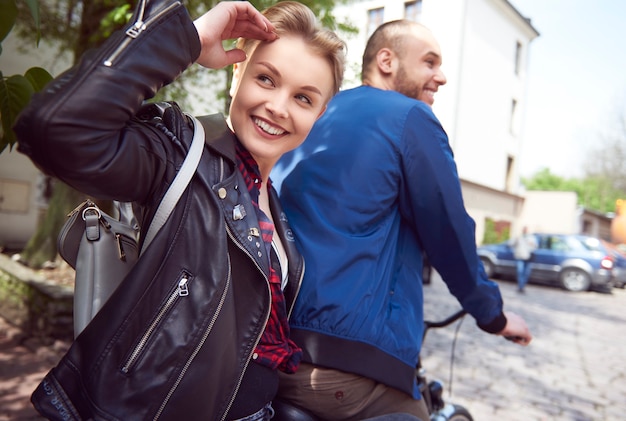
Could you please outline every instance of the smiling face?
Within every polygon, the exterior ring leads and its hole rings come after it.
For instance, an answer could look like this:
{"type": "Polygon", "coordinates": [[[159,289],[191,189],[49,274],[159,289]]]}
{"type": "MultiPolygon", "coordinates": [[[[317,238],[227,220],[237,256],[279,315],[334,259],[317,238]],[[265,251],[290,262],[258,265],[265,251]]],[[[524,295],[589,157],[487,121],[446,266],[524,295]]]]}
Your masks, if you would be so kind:
{"type": "Polygon", "coordinates": [[[234,73],[230,119],[231,125],[238,138],[255,159],[263,174],[267,174],[282,155],[300,145],[306,137],[317,119],[324,111],[327,103],[333,94],[333,70],[328,61],[319,55],[314,53],[301,37],[286,35],[272,42],[260,43],[243,65],[236,66],[234,73]]]}
{"type": "Polygon", "coordinates": [[[407,37],[403,53],[398,55],[400,60],[398,69],[394,78],[394,90],[412,98],[420,100],[432,106],[434,102],[434,95],[440,86],[444,85],[447,81],[441,69],[442,61],[440,47],[431,33],[424,28],[415,28],[413,35],[407,37]]]}

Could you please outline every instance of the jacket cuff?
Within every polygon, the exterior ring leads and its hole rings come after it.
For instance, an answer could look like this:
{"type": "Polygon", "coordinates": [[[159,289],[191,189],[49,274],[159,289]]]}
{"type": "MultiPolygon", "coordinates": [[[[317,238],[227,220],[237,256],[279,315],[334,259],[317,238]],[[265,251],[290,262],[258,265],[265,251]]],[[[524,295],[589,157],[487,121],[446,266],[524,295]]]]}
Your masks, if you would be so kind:
{"type": "Polygon", "coordinates": [[[486,324],[477,323],[478,327],[482,330],[489,333],[495,334],[501,332],[505,327],[507,323],[507,319],[504,313],[500,313],[495,319],[490,322],[486,324]]]}

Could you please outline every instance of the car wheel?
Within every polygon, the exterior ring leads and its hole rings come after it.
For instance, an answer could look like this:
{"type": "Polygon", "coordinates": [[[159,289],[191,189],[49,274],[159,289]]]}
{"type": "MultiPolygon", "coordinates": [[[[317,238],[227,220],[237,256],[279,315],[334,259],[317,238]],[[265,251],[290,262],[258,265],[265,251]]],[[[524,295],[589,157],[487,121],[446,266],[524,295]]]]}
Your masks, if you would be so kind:
{"type": "Polygon", "coordinates": [[[480,259],[483,264],[485,272],[488,278],[491,278],[494,274],[494,266],[492,262],[486,258],[482,257],[480,259]]]}
{"type": "Polygon", "coordinates": [[[589,288],[591,283],[590,276],[585,272],[579,269],[573,268],[566,268],[561,272],[560,276],[560,280],[563,287],[564,288],[569,291],[579,292],[580,291],[587,291],[589,288]]]}

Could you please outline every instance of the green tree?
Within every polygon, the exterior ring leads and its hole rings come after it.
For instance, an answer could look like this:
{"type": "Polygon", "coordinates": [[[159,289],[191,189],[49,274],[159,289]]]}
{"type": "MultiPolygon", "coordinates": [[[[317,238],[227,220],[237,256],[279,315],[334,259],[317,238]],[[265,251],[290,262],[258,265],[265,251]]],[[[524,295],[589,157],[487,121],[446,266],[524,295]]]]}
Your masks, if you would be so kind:
{"type": "Polygon", "coordinates": [[[626,197],[626,192],[615,187],[614,180],[609,176],[602,174],[588,175],[581,179],[575,178],[565,178],[551,173],[549,169],[544,168],[529,178],[522,178],[522,184],[529,190],[556,191],[572,191],[577,193],[579,205],[585,208],[607,213],[615,211],[615,200],[626,197]]]}
{"type": "Polygon", "coordinates": [[[487,217],[485,220],[485,228],[482,241],[482,244],[494,244],[503,242],[510,239],[510,231],[511,225],[510,221],[502,221],[504,220],[497,221],[491,218],[487,217]]]}
{"type": "MultiPolygon", "coordinates": [[[[47,71],[39,67],[35,67],[26,71],[24,75],[15,75],[5,76],[0,68],[0,113],[1,123],[0,154],[7,146],[12,147],[16,140],[11,127],[17,115],[28,102],[33,93],[43,88],[52,78],[47,71]]],[[[16,0],[0,0],[0,43],[9,35],[15,26],[19,11],[16,0]]],[[[40,24],[38,4],[38,0],[24,0],[28,9],[34,30],[33,34],[36,44],[40,38],[40,24]]],[[[4,52],[0,44],[0,55],[4,52]]]]}
{"type": "Polygon", "coordinates": [[[535,173],[531,178],[526,178],[522,177],[522,184],[529,190],[543,190],[547,191],[562,190],[566,182],[564,178],[550,172],[549,168],[544,168],[535,173]]]}
{"type": "Polygon", "coordinates": [[[613,189],[620,191],[626,191],[626,166],[623,165],[626,160],[626,98],[621,107],[616,107],[612,119],[598,136],[598,141],[593,143],[594,147],[588,153],[585,168],[585,173],[587,177],[594,178],[606,179],[613,189]]]}

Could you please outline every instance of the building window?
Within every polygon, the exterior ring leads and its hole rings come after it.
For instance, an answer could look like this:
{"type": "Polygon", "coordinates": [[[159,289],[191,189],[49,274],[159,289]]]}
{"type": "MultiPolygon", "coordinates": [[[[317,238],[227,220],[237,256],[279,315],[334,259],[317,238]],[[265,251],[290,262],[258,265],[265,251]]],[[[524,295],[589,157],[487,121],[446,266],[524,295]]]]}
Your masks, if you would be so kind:
{"type": "Polygon", "coordinates": [[[517,121],[518,107],[518,103],[516,99],[512,99],[511,105],[510,126],[510,133],[514,135],[518,134],[517,133],[517,121]]]}
{"type": "Polygon", "coordinates": [[[0,179],[0,212],[7,213],[19,213],[23,214],[28,213],[30,206],[30,196],[31,192],[30,187],[30,183],[24,181],[5,179],[0,179]]]}
{"type": "Polygon", "coordinates": [[[517,43],[516,41],[515,60],[515,74],[519,76],[521,68],[522,48],[522,44],[518,41],[517,43]]]}
{"type": "Polygon", "coordinates": [[[513,185],[514,179],[514,171],[515,161],[514,157],[508,155],[507,160],[506,166],[505,185],[505,191],[510,192],[514,191],[513,190],[514,184],[513,185]]]}
{"type": "Polygon", "coordinates": [[[415,22],[419,22],[421,17],[422,11],[422,0],[415,1],[405,2],[405,19],[410,20],[415,22]]]}
{"type": "Polygon", "coordinates": [[[368,38],[384,21],[384,8],[377,8],[368,10],[367,36],[368,38]]]}
{"type": "Polygon", "coordinates": [[[583,220],[582,233],[588,235],[592,235],[592,225],[591,221],[590,221],[586,219],[583,220]]]}

